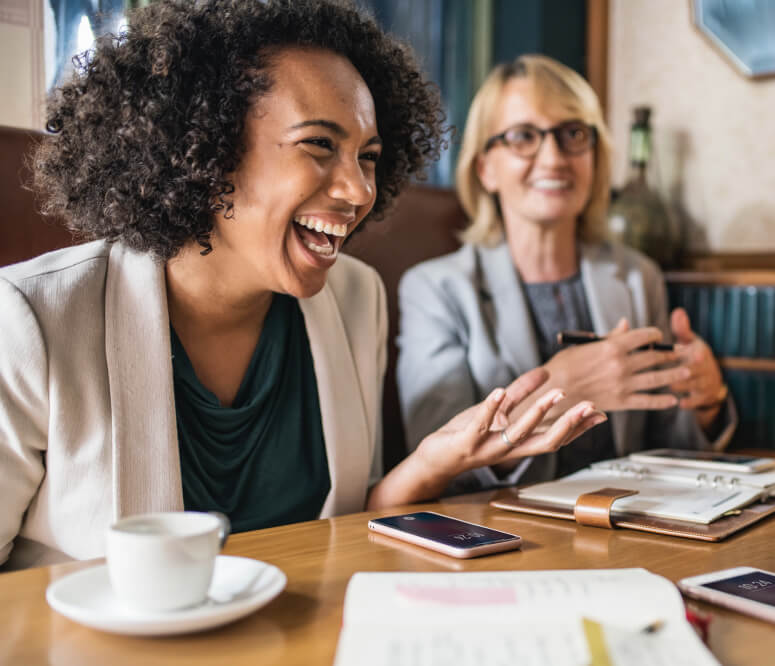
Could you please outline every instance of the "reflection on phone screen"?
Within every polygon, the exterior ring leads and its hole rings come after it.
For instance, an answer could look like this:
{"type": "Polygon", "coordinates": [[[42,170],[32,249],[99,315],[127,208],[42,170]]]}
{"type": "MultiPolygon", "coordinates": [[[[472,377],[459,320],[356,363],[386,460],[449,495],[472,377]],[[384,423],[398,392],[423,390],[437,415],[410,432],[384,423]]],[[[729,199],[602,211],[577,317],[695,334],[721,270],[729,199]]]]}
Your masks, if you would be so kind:
{"type": "Polygon", "coordinates": [[[704,583],[702,586],[775,607],[775,575],[763,572],[752,572],[722,580],[704,583]]]}
{"type": "Polygon", "coordinates": [[[375,519],[373,522],[392,527],[416,536],[428,538],[448,546],[468,548],[502,542],[514,539],[514,535],[428,512],[419,512],[411,514],[375,519]]]}

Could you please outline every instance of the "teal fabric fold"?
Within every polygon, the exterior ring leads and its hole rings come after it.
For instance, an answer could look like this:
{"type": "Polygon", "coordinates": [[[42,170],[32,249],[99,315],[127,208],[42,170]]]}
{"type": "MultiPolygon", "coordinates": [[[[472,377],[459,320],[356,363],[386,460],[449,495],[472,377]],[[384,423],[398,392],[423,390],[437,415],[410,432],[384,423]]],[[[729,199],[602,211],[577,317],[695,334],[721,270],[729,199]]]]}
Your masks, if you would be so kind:
{"type": "Polygon", "coordinates": [[[171,329],[173,373],[184,504],[186,510],[222,512],[230,518],[235,533],[317,518],[331,487],[313,361],[302,313],[296,299],[275,293],[264,323],[260,338],[232,405],[224,408],[213,393],[201,384],[178,336],[171,329]]]}

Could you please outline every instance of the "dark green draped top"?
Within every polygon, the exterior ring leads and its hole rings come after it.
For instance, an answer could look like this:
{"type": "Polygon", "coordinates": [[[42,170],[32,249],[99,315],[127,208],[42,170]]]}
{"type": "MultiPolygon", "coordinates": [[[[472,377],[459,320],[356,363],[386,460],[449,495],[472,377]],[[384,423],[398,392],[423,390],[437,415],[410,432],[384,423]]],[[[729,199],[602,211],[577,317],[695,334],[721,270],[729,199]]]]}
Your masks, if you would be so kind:
{"type": "Polygon", "coordinates": [[[171,330],[174,387],[184,504],[185,510],[220,511],[230,518],[234,533],[317,518],[330,488],[330,479],[321,420],[317,386],[310,347],[302,314],[296,298],[275,294],[265,320],[260,338],[232,406],[222,407],[216,396],[200,383],[177,335],[171,330]]]}

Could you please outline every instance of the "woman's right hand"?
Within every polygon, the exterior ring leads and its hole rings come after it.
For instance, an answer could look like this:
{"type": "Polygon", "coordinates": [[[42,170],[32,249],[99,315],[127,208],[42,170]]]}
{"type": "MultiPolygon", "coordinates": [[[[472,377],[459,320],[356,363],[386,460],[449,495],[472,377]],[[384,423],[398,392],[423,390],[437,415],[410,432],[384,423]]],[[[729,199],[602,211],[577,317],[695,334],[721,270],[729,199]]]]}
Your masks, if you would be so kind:
{"type": "Polygon", "coordinates": [[[662,340],[662,332],[653,326],[630,330],[627,320],[622,319],[604,340],[570,347],[555,354],[543,367],[549,372],[551,384],[564,387],[568,398],[561,406],[583,399],[593,401],[597,408],[606,412],[624,410],[660,410],[674,407],[679,401],[671,393],[650,393],[656,389],[663,389],[675,383],[684,381],[690,376],[690,370],[675,351],[664,351],[638,348],[662,340]]]}

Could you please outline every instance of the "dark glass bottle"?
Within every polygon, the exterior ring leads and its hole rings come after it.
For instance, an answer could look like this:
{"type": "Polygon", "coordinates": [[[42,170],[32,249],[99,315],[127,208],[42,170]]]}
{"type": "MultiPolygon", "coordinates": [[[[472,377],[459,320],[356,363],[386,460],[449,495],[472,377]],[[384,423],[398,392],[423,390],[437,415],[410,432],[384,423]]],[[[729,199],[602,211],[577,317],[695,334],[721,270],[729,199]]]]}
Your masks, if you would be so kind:
{"type": "Polygon", "coordinates": [[[678,256],[680,237],[670,210],[656,190],[648,181],[649,162],[652,157],[652,145],[650,121],[651,108],[638,106],[634,111],[634,120],[631,126],[630,139],[630,174],[627,182],[610,206],[608,218],[608,236],[641,251],[665,267],[674,265],[678,256]]]}

